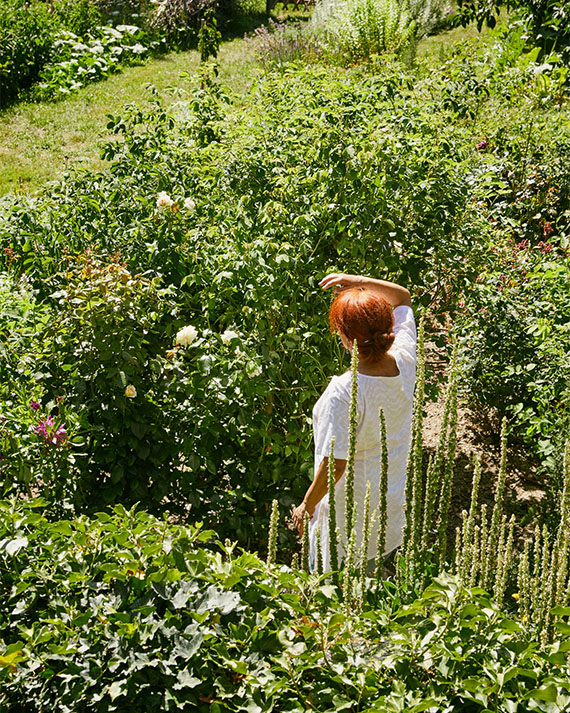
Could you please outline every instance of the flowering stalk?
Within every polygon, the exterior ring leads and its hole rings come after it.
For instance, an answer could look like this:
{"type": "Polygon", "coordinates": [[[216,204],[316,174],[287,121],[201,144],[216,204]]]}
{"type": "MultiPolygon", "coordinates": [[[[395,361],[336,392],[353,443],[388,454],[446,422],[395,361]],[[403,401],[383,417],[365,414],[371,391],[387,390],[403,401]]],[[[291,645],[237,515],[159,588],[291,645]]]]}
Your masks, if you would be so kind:
{"type": "Polygon", "coordinates": [[[508,575],[512,557],[514,534],[515,517],[512,514],[509,522],[506,542],[502,556],[502,565],[498,587],[495,593],[495,599],[499,606],[502,606],[506,589],[508,575]]]}
{"type": "Polygon", "coordinates": [[[482,504],[481,509],[480,521],[481,525],[480,542],[480,561],[478,566],[479,570],[479,582],[482,583],[486,576],[485,569],[487,557],[488,537],[488,527],[487,508],[487,504],[482,504]]]}
{"type": "Polygon", "coordinates": [[[471,566],[468,579],[469,587],[473,587],[475,584],[480,562],[481,544],[480,535],[481,529],[479,525],[475,525],[473,529],[471,552],[471,566]]]}
{"type": "Polygon", "coordinates": [[[502,570],[503,572],[505,550],[506,534],[507,518],[506,514],[503,514],[501,520],[499,531],[499,535],[497,548],[497,552],[495,560],[496,564],[495,576],[493,588],[493,592],[496,597],[499,592],[501,587],[502,570]]]}
{"type": "MultiPolygon", "coordinates": [[[[437,495],[442,489],[442,472],[448,437],[449,422],[454,400],[454,391],[451,379],[447,391],[439,437],[432,469],[428,469],[426,480],[426,490],[425,494],[421,549],[425,554],[428,549],[432,550],[433,546],[430,541],[434,525],[433,517],[437,495]]],[[[452,356],[450,374],[454,374],[457,358],[457,347],[455,345],[452,356]]]]}
{"type": "MultiPolygon", "coordinates": [[[[454,561],[454,572],[457,577],[461,578],[462,556],[463,551],[462,534],[462,527],[458,525],[455,529],[455,538],[454,561]]],[[[462,520],[466,514],[466,511],[462,511],[462,520]]]]}
{"type": "Polygon", "coordinates": [[[338,587],[339,583],[338,572],[339,568],[338,563],[338,546],[336,516],[336,502],[335,479],[335,463],[334,454],[335,440],[334,435],[331,440],[330,454],[328,466],[328,484],[329,506],[329,564],[330,568],[333,573],[333,581],[338,587]]]}
{"type": "Polygon", "coordinates": [[[362,539],[360,551],[360,570],[361,592],[362,594],[364,591],[365,581],[368,559],[368,555],[370,532],[370,481],[367,481],[367,485],[365,498],[363,524],[362,539]]]}
{"type": "Polygon", "coordinates": [[[295,552],[292,557],[291,564],[291,569],[296,570],[300,569],[299,568],[299,556],[298,552],[295,552]]]}
{"type": "Polygon", "coordinates": [[[353,532],[355,524],[354,481],[354,468],[356,445],[357,398],[358,392],[358,348],[355,340],[353,344],[351,363],[351,395],[349,417],[349,435],[348,456],[346,470],[346,514],[345,528],[348,545],[347,565],[351,566],[352,562],[350,559],[350,542],[353,537],[353,532]]]}
{"type": "Polygon", "coordinates": [[[470,544],[472,538],[477,510],[477,506],[479,491],[479,487],[481,476],[481,469],[479,460],[475,454],[474,459],[474,472],[472,484],[472,489],[470,507],[466,527],[465,542],[470,544]]]}
{"type": "Polygon", "coordinates": [[[507,422],[505,417],[502,422],[501,437],[501,447],[500,466],[495,495],[495,502],[492,514],[489,538],[489,546],[488,551],[489,561],[487,567],[487,571],[488,575],[486,580],[483,584],[484,587],[490,587],[490,578],[495,570],[496,559],[499,552],[498,546],[499,532],[503,511],[505,482],[506,476],[507,443],[506,432],[507,422]]]}
{"type": "Polygon", "coordinates": [[[550,561],[550,552],[547,526],[543,524],[542,535],[542,550],[540,556],[540,566],[537,573],[537,578],[540,582],[539,610],[538,625],[539,629],[542,630],[546,621],[547,599],[546,582],[550,561]]]}
{"type": "Polygon", "coordinates": [[[540,526],[538,524],[535,526],[533,559],[532,574],[531,600],[532,606],[532,617],[534,621],[537,621],[540,614],[540,606],[541,584],[539,576],[540,569],[541,545],[542,538],[540,526]]]}
{"type": "Polygon", "coordinates": [[[375,575],[377,580],[383,577],[383,560],[386,547],[387,517],[387,498],[388,476],[388,454],[386,424],[383,410],[380,408],[379,413],[381,456],[380,464],[381,468],[380,473],[378,510],[378,528],[377,541],[376,570],[375,575]]]}
{"type": "Polygon", "coordinates": [[[301,567],[305,572],[309,572],[309,518],[307,513],[305,513],[304,518],[304,525],[302,542],[301,557],[301,567]]]}
{"type": "Polygon", "coordinates": [[[270,565],[274,564],[276,560],[277,542],[277,537],[279,514],[278,500],[273,499],[272,504],[272,508],[270,522],[268,551],[267,560],[267,564],[270,565]]]}
{"type": "Polygon", "coordinates": [[[448,438],[446,446],[445,463],[441,488],[441,494],[438,506],[438,517],[437,524],[440,570],[447,559],[447,533],[450,503],[454,470],[454,465],[457,442],[457,401],[458,379],[458,369],[456,363],[452,365],[450,377],[450,410],[448,434],[448,438]]]}
{"type": "Polygon", "coordinates": [[[316,562],[317,574],[323,574],[323,559],[322,552],[321,533],[320,524],[316,531],[316,562]]]}
{"type": "Polygon", "coordinates": [[[405,570],[407,579],[414,577],[414,573],[417,568],[419,538],[421,527],[421,518],[423,495],[423,475],[422,466],[423,444],[422,438],[423,430],[423,411],[425,396],[425,358],[424,347],[425,325],[425,316],[422,316],[418,330],[417,363],[417,373],[414,398],[414,407],[412,423],[412,435],[406,475],[405,506],[405,524],[403,536],[403,547],[405,551],[406,566],[405,570]]]}
{"type": "Polygon", "coordinates": [[[519,613],[523,621],[528,621],[530,617],[530,549],[529,542],[525,540],[523,552],[520,558],[519,563],[517,582],[519,597],[519,613]]]}

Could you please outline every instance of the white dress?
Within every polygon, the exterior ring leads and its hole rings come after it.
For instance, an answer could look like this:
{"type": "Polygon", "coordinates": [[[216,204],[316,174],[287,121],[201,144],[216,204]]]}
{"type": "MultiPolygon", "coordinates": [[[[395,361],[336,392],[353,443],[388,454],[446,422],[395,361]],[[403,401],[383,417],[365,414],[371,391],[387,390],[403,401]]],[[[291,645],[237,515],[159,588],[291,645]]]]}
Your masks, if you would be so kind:
{"type": "MultiPolygon", "coordinates": [[[[354,490],[356,513],[356,553],[360,552],[367,481],[371,483],[370,509],[371,513],[377,508],[379,499],[380,464],[379,408],[383,409],[386,422],[388,454],[388,472],[386,554],[401,544],[404,521],[404,504],[407,460],[410,447],[413,400],[416,372],[416,328],[412,309],[408,306],[398,306],[393,310],[395,339],[389,353],[394,357],[399,370],[399,376],[389,377],[358,374],[357,429],[354,476],[354,490]]],[[[315,447],[314,467],[316,472],[324,458],[330,455],[331,437],[335,437],[335,458],[348,459],[349,415],[351,392],[351,374],[349,370],[340,376],[334,376],[313,409],[313,428],[315,447]]],[[[328,494],[318,503],[309,524],[310,560],[311,570],[316,566],[316,532],[320,529],[324,571],[329,570],[329,501],[328,494]]],[[[344,555],[346,543],[345,522],[345,475],[343,474],[335,487],[336,521],[340,532],[339,563],[344,555]]],[[[367,553],[367,560],[376,559],[377,518],[373,526],[367,553]]]]}

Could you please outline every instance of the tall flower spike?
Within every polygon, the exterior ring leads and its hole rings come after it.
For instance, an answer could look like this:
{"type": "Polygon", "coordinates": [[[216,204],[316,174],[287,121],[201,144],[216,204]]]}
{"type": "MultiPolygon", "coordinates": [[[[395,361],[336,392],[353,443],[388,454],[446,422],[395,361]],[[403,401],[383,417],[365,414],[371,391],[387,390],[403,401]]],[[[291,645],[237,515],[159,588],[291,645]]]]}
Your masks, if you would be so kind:
{"type": "Polygon", "coordinates": [[[461,510],[461,547],[458,551],[459,561],[459,565],[457,570],[459,577],[464,584],[467,580],[466,573],[470,566],[471,558],[470,560],[469,543],[466,538],[467,530],[467,510],[461,510]]]}
{"type": "Polygon", "coordinates": [[[272,508],[270,521],[269,538],[267,561],[268,565],[274,564],[276,560],[277,544],[277,538],[279,514],[278,502],[275,498],[272,502],[272,508]]]}
{"type": "Polygon", "coordinates": [[[304,518],[304,526],[302,542],[301,559],[301,567],[305,572],[309,572],[309,518],[307,513],[305,513],[304,518]]]}
{"type": "MultiPolygon", "coordinates": [[[[424,552],[428,549],[433,552],[433,541],[431,541],[431,533],[435,525],[433,518],[437,494],[442,492],[445,471],[442,475],[448,438],[449,422],[454,400],[453,381],[451,377],[448,385],[439,437],[432,469],[427,471],[422,537],[422,548],[424,552]]],[[[457,346],[454,346],[451,362],[450,377],[454,373],[457,356],[457,346]]]]}
{"type": "Polygon", "coordinates": [[[321,535],[320,524],[316,531],[316,568],[319,575],[323,573],[323,563],[322,548],[321,535]]]}
{"type": "Polygon", "coordinates": [[[362,538],[360,553],[360,570],[361,592],[362,594],[364,591],[365,579],[367,568],[370,533],[370,481],[367,481],[366,493],[365,497],[363,523],[362,538]]]}
{"type": "Polygon", "coordinates": [[[291,564],[291,569],[296,570],[300,569],[299,568],[299,556],[298,552],[294,552],[292,557],[291,564]]]}
{"type": "Polygon", "coordinates": [[[515,520],[514,515],[511,515],[509,522],[507,533],[507,537],[502,558],[503,559],[498,590],[496,593],[496,600],[500,607],[503,602],[507,584],[508,576],[512,559],[514,532],[515,520]]]}
{"type": "Polygon", "coordinates": [[[517,583],[519,598],[518,604],[519,608],[519,617],[528,622],[530,618],[530,588],[529,551],[530,549],[528,541],[525,541],[522,554],[519,560],[517,583]]]}
{"type": "Polygon", "coordinates": [[[416,387],[417,397],[415,405],[416,415],[413,458],[413,504],[411,540],[411,551],[412,571],[414,572],[422,568],[419,559],[419,549],[422,525],[421,521],[424,489],[423,476],[423,411],[425,396],[425,354],[424,350],[425,316],[420,320],[420,326],[418,342],[418,357],[416,387]]]}
{"type": "Polygon", "coordinates": [[[480,548],[480,553],[481,560],[479,564],[479,582],[481,586],[486,576],[487,549],[488,547],[488,527],[487,508],[487,504],[485,503],[481,505],[481,512],[480,519],[481,525],[480,548]]]}
{"type": "Polygon", "coordinates": [[[470,508],[467,520],[466,533],[466,541],[470,544],[475,524],[479,491],[479,487],[481,476],[481,469],[479,460],[475,454],[473,459],[474,463],[474,472],[472,484],[472,488],[470,508]]]}
{"type": "Polygon", "coordinates": [[[507,518],[506,514],[503,514],[501,519],[497,549],[495,577],[493,587],[493,594],[496,598],[500,591],[502,574],[504,563],[506,536],[507,518]]]}
{"type": "Polygon", "coordinates": [[[538,524],[535,525],[534,542],[531,584],[531,595],[532,617],[533,621],[537,622],[540,616],[540,606],[541,584],[540,572],[541,570],[542,532],[538,524]]]}
{"type": "Polygon", "coordinates": [[[379,413],[381,455],[380,464],[381,468],[380,473],[378,510],[378,524],[376,566],[375,576],[377,580],[383,577],[383,560],[386,547],[387,517],[387,499],[388,477],[388,454],[386,424],[383,410],[380,408],[379,413]]]}
{"type": "Polygon", "coordinates": [[[500,465],[495,494],[495,501],[492,514],[489,538],[489,548],[488,552],[490,559],[487,569],[488,576],[484,586],[489,587],[491,586],[490,578],[493,572],[497,573],[496,562],[496,558],[500,553],[498,547],[499,531],[503,513],[505,480],[506,476],[507,446],[507,442],[506,431],[507,425],[506,418],[502,420],[501,439],[501,448],[500,465]]]}
{"type": "Polygon", "coordinates": [[[354,469],[356,445],[357,409],[358,387],[358,349],[356,341],[354,341],[352,350],[351,369],[351,396],[349,416],[350,423],[349,428],[349,435],[348,456],[346,470],[346,532],[347,544],[346,569],[350,570],[354,564],[355,528],[354,473],[354,469]]]}
{"type": "Polygon", "coordinates": [[[546,524],[544,524],[542,530],[542,547],[538,577],[540,578],[540,601],[539,624],[539,628],[544,629],[548,605],[547,592],[547,583],[550,561],[550,552],[548,532],[546,524]]]}
{"type": "Polygon", "coordinates": [[[339,569],[338,562],[338,545],[337,534],[336,511],[335,476],[335,462],[334,455],[335,439],[333,435],[331,441],[330,454],[328,466],[328,484],[329,506],[329,563],[330,569],[333,573],[333,581],[338,587],[339,583],[338,571],[339,569]]]}
{"type": "MultiPolygon", "coordinates": [[[[457,443],[457,408],[458,372],[457,361],[452,362],[450,377],[450,409],[448,435],[446,447],[445,461],[441,494],[438,505],[438,518],[437,522],[440,570],[447,559],[447,534],[450,504],[454,470],[454,466],[457,443]]],[[[454,358],[457,359],[457,354],[454,350],[454,358]]]]}
{"type": "Polygon", "coordinates": [[[414,397],[414,405],[412,423],[412,436],[406,472],[405,503],[405,523],[403,535],[403,548],[405,552],[406,566],[405,570],[408,574],[414,563],[417,538],[414,533],[419,526],[419,516],[421,505],[422,483],[422,452],[423,410],[425,395],[425,358],[424,349],[425,319],[423,315],[419,323],[417,354],[417,373],[414,397]]]}
{"type": "Polygon", "coordinates": [[[471,555],[471,564],[469,574],[469,587],[473,587],[475,585],[480,563],[480,556],[481,552],[480,547],[481,542],[480,537],[480,525],[475,525],[472,536],[471,555]]]}

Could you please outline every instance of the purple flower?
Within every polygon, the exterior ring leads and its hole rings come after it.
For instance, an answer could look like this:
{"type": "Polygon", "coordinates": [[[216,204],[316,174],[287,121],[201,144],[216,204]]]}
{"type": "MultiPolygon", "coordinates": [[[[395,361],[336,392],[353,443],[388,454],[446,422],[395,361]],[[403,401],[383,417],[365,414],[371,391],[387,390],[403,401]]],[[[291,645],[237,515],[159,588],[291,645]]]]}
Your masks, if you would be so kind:
{"type": "Polygon", "coordinates": [[[67,440],[67,436],[64,423],[56,428],[55,421],[52,416],[49,416],[45,419],[39,421],[35,429],[36,434],[42,437],[45,443],[51,445],[57,445],[66,441],[67,440]]]}
{"type": "Polygon", "coordinates": [[[41,405],[36,401],[32,399],[30,403],[30,408],[34,411],[36,411],[40,409],[41,407],[41,405]]]}
{"type": "Polygon", "coordinates": [[[484,140],[481,141],[481,142],[477,144],[476,149],[479,151],[481,151],[487,148],[489,144],[488,141],[484,140]]]}

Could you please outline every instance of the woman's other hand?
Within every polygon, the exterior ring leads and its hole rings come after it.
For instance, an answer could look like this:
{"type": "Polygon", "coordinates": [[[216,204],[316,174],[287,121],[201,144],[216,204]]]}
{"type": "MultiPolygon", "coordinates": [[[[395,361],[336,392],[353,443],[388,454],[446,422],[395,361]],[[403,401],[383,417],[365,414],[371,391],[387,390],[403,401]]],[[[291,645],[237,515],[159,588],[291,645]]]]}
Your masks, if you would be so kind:
{"type": "Polygon", "coordinates": [[[334,286],[334,293],[338,294],[348,289],[359,286],[363,286],[369,278],[361,276],[342,273],[331,273],[322,279],[318,284],[324,289],[334,286]]]}
{"type": "Polygon", "coordinates": [[[299,506],[292,508],[292,521],[299,534],[300,538],[303,536],[304,528],[304,519],[306,512],[311,517],[307,510],[306,506],[303,501],[299,506]]]}

